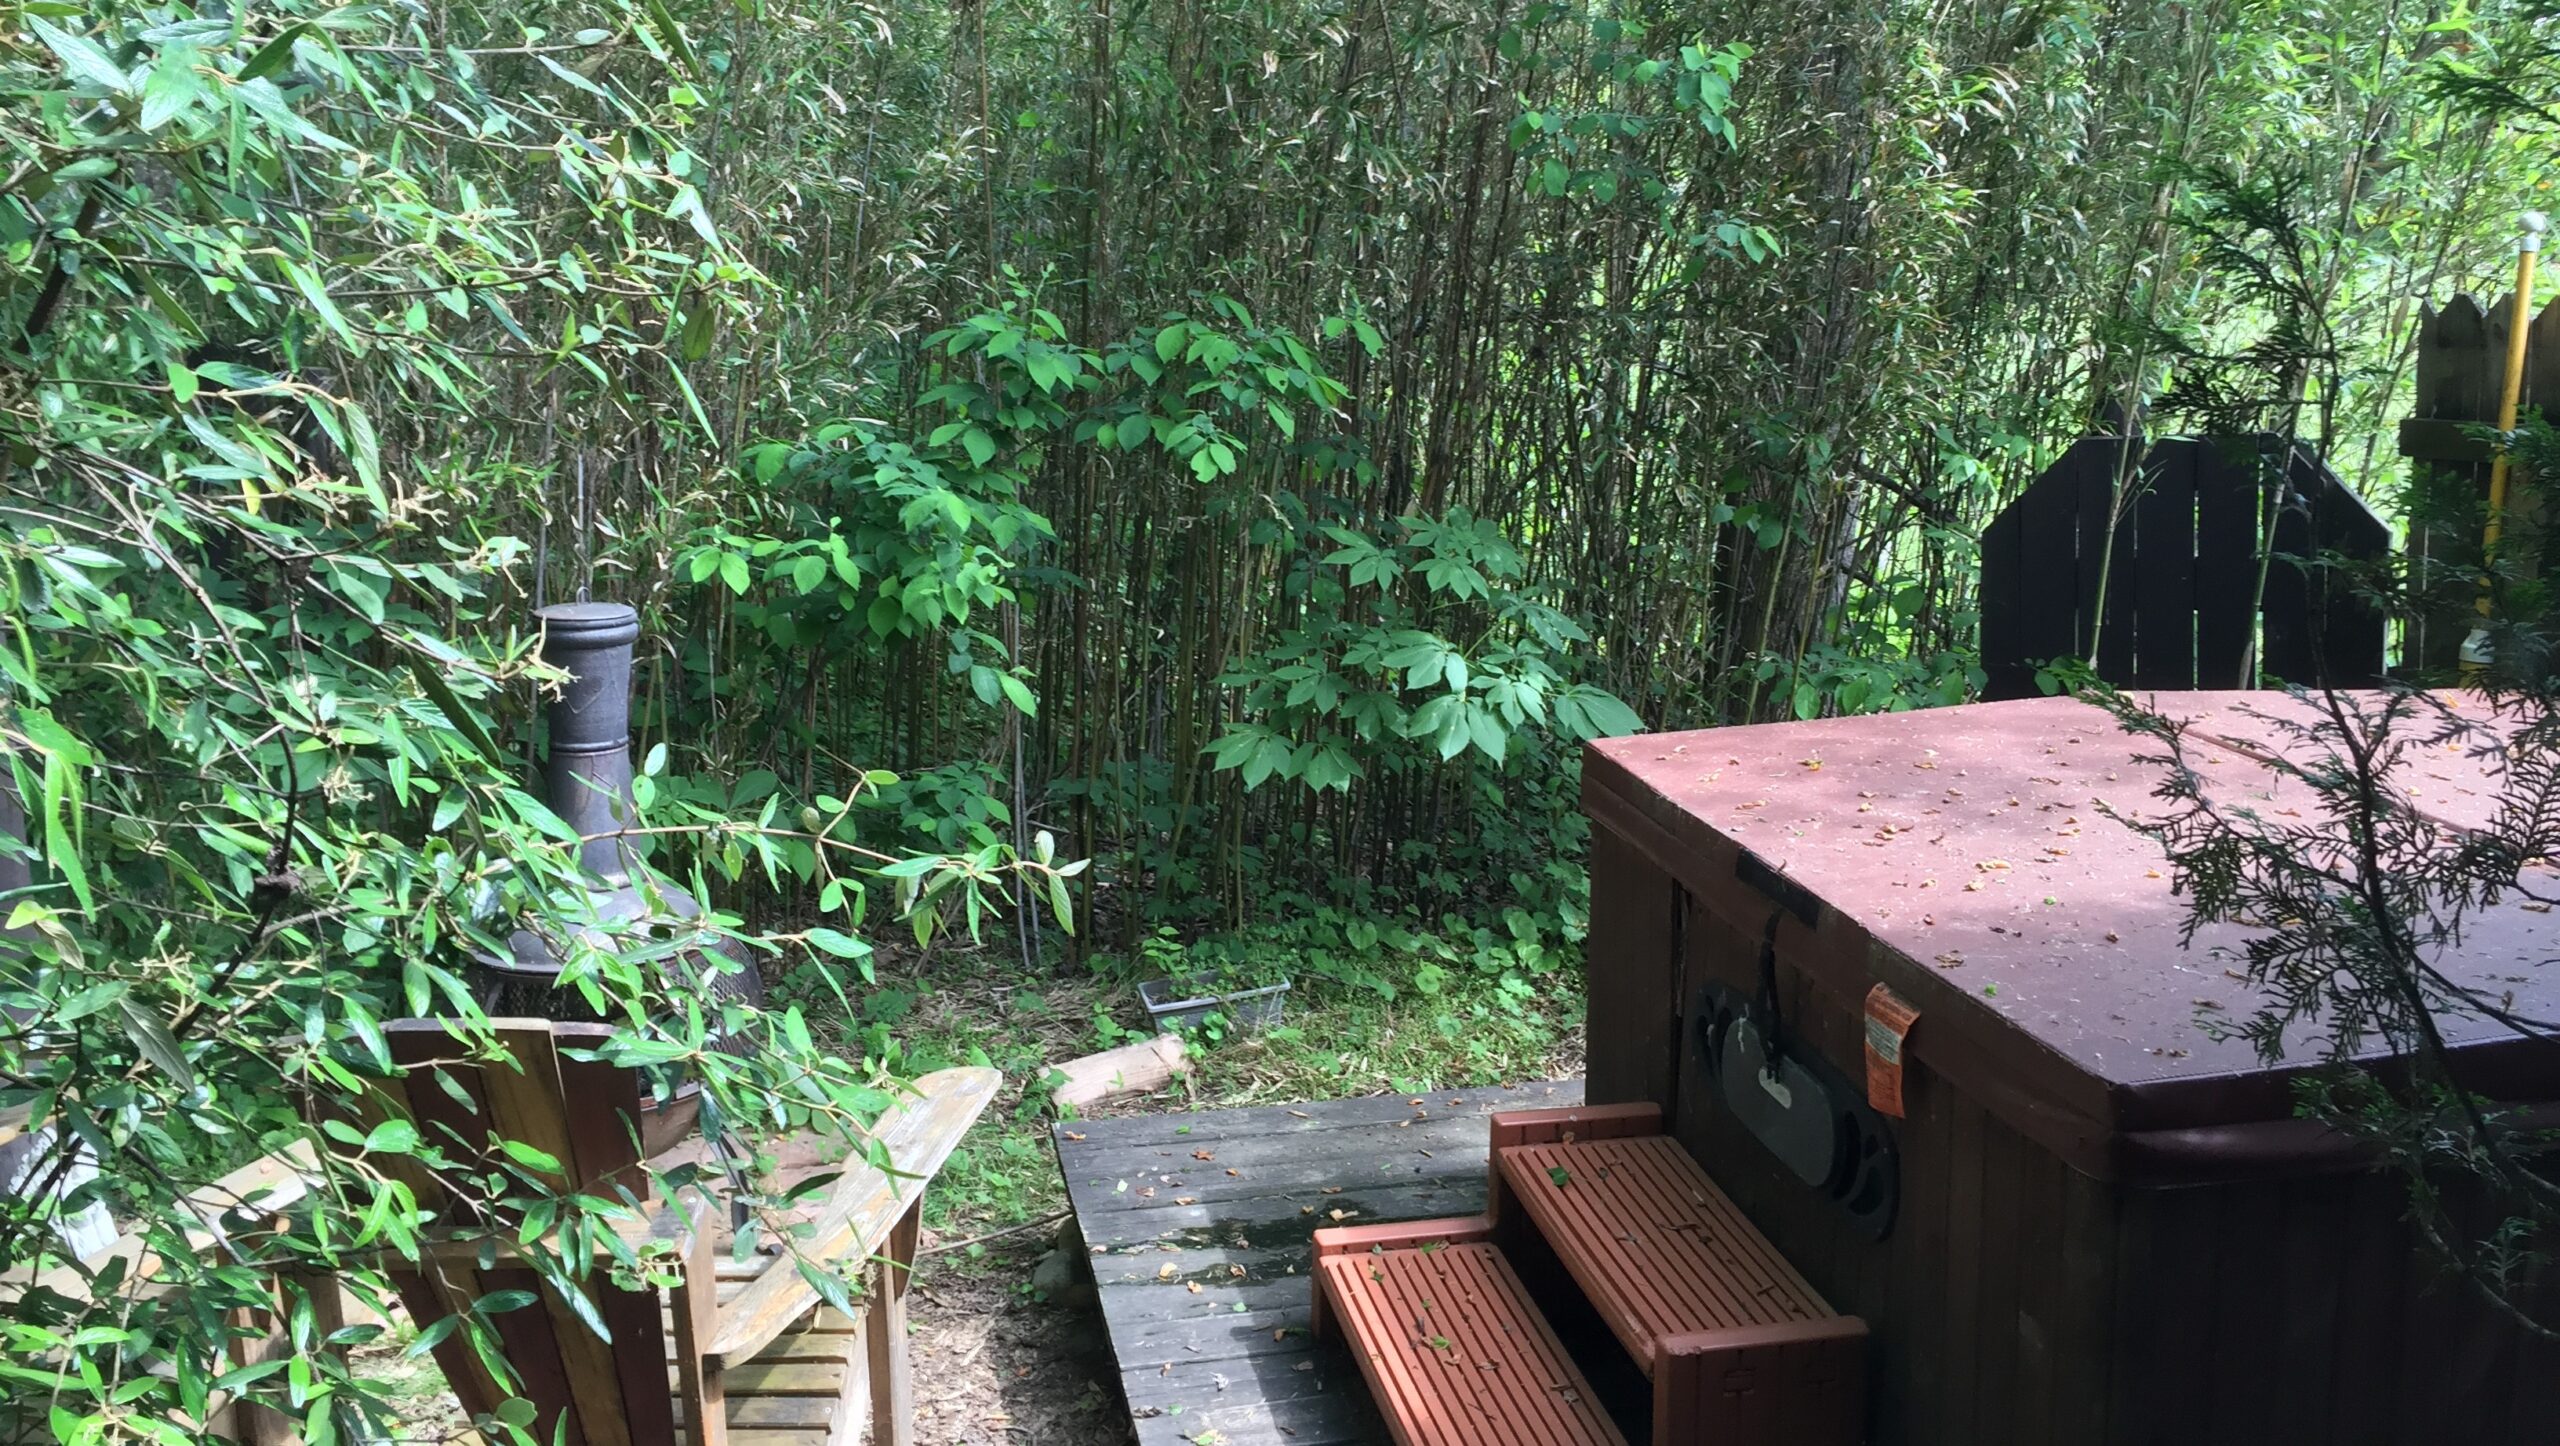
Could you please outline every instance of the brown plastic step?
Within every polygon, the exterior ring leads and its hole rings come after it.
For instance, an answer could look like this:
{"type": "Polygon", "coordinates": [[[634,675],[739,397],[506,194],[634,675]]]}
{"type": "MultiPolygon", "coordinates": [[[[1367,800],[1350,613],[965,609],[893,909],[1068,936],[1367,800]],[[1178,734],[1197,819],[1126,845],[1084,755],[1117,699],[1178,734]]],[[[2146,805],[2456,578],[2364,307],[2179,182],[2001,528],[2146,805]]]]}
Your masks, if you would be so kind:
{"type": "Polygon", "coordinates": [[[1524,1216],[1653,1385],[1656,1442],[1850,1446],[1863,1438],[1866,1325],[1834,1311],[1759,1232],[1676,1140],[1658,1133],[1658,1112],[1644,1106],[1494,1116],[1492,1212],[1508,1226],[1514,1212],[1524,1216]]]}
{"type": "Polygon", "coordinates": [[[1339,1331],[1349,1345],[1399,1446],[1626,1446],[1588,1384],[1491,1240],[1491,1223],[1480,1217],[1317,1231],[1315,1330],[1320,1337],[1339,1331]]]}

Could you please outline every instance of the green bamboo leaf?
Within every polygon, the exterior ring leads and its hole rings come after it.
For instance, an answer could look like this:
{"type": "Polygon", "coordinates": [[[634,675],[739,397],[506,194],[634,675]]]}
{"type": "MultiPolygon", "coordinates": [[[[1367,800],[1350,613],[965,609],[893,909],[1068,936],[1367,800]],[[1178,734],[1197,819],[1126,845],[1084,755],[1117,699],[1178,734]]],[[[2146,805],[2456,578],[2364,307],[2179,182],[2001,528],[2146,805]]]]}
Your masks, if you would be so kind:
{"type": "Polygon", "coordinates": [[[30,16],[25,23],[63,63],[65,76],[78,84],[86,84],[120,95],[129,95],[133,88],[131,78],[97,43],[84,36],[61,30],[43,19],[30,16]]]}
{"type": "Polygon", "coordinates": [[[461,1324],[462,1316],[448,1315],[420,1329],[416,1339],[402,1351],[402,1360],[415,1360],[427,1357],[461,1324]]]}
{"type": "Polygon", "coordinates": [[[243,84],[263,78],[281,69],[291,60],[294,44],[313,31],[309,23],[298,23],[287,27],[260,49],[235,77],[236,82],[243,84]]]}
{"type": "Polygon", "coordinates": [[[661,0],[645,0],[645,11],[650,23],[649,28],[661,45],[689,70],[698,72],[699,67],[683,30],[661,0]]]}
{"type": "Polygon", "coordinates": [[[139,123],[144,131],[156,131],[184,113],[205,94],[203,82],[196,72],[200,53],[193,46],[177,45],[162,51],[144,87],[139,123]]]}
{"type": "Polygon", "coordinates": [[[119,999],[126,1032],[146,1060],[169,1081],[177,1093],[192,1093],[196,1087],[194,1073],[167,1022],[146,1004],[128,995],[119,999]]]}
{"type": "Polygon", "coordinates": [[[62,753],[49,751],[44,756],[43,783],[44,854],[46,862],[67,881],[84,911],[96,907],[76,836],[65,820],[78,817],[83,792],[77,771],[62,753]]]}
{"type": "Polygon", "coordinates": [[[363,1148],[371,1153],[404,1154],[413,1153],[421,1142],[418,1131],[409,1120],[394,1118],[376,1125],[364,1139],[363,1148]]]}
{"type": "Polygon", "coordinates": [[[91,985],[77,992],[52,1013],[56,1023],[70,1023],[122,1002],[129,990],[130,985],[120,980],[110,980],[91,985]]]}
{"type": "Polygon", "coordinates": [[[713,435],[715,431],[695,391],[682,366],[670,361],[670,374],[684,397],[690,413],[705,435],[713,435]]]}
{"type": "Polygon", "coordinates": [[[821,927],[809,930],[805,936],[810,944],[835,956],[856,959],[863,958],[872,952],[870,946],[837,930],[821,927]]]}
{"type": "Polygon", "coordinates": [[[562,1163],[557,1157],[525,1142],[510,1139],[500,1141],[501,1150],[517,1163],[530,1170],[543,1173],[563,1174],[562,1163]]]}
{"type": "Polygon", "coordinates": [[[1062,931],[1071,936],[1076,933],[1075,916],[1071,897],[1063,876],[1052,872],[1047,877],[1047,889],[1050,907],[1062,931]]]}
{"type": "Polygon", "coordinates": [[[292,257],[279,257],[276,262],[284,274],[333,334],[353,350],[363,351],[365,342],[340,311],[317,274],[292,257]]]}
{"type": "Polygon", "coordinates": [[[492,768],[505,769],[504,755],[482,727],[476,717],[422,655],[412,654],[410,660],[411,671],[423,690],[444,714],[448,722],[469,741],[492,768]]]}
{"type": "Polygon", "coordinates": [[[612,97],[604,88],[577,72],[561,65],[546,56],[536,56],[541,64],[554,75],[574,87],[610,101],[612,97]]]}

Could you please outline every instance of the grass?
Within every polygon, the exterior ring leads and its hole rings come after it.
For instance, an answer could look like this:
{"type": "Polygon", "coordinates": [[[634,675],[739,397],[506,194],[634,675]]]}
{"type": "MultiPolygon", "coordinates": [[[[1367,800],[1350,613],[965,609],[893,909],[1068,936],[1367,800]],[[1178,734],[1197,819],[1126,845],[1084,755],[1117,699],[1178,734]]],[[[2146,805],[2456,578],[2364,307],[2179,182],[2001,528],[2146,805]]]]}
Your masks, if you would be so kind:
{"type": "MultiPolygon", "coordinates": [[[[1381,944],[1355,975],[1294,969],[1285,1022],[1257,1036],[1192,1037],[1195,1072],[1163,1092],[1106,1108],[1106,1113],[1155,1113],[1385,1093],[1407,1093],[1575,1075],[1582,1069],[1582,990],[1579,966],[1540,951],[1526,965],[1507,951],[1472,952],[1454,969],[1448,947],[1426,936],[1401,949],[1381,944]],[[1393,981],[1428,979],[1436,993],[1393,981]]],[[[856,997],[862,1018],[835,1020],[840,1047],[869,1056],[889,1055],[910,1075],[960,1063],[986,1063],[1004,1071],[1007,1086],[935,1181],[926,1206],[928,1228],[945,1240],[983,1235],[1063,1211],[1066,1202],[1050,1139],[1046,1076],[1057,1063],[1141,1037],[1148,1026],[1133,983],[1139,971],[1119,967],[1063,978],[990,951],[882,960],[875,984],[856,997]]]]}

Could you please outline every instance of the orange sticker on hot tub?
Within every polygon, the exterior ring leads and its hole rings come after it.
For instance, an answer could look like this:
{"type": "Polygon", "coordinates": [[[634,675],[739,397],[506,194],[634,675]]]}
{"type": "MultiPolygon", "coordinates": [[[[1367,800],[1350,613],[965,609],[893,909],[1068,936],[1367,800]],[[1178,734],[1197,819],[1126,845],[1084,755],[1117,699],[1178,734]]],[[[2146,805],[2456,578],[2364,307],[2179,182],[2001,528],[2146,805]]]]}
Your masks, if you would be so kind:
{"type": "Polygon", "coordinates": [[[1903,1084],[1903,1055],[1905,1038],[1918,1017],[1917,1010],[1888,987],[1880,982],[1872,987],[1865,1001],[1865,1044],[1867,1089],[1871,1108],[1896,1119],[1904,1117],[1903,1084]]]}

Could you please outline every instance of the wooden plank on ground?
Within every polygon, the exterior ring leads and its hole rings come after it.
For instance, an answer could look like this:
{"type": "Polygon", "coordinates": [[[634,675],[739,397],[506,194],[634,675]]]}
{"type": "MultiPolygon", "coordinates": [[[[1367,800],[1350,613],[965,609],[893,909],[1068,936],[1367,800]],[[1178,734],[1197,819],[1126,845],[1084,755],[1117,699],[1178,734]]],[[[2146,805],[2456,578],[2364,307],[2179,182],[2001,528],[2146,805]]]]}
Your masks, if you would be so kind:
{"type": "Polygon", "coordinates": [[[1307,1333],[1313,1231],[1320,1226],[1470,1214],[1483,1208],[1487,1116],[1495,1111],[1579,1105],[1582,1086],[1571,1081],[1062,1124],[1054,1131],[1064,1178],[1092,1257],[1104,1317],[1140,1446],[1188,1446],[1206,1437],[1231,1446],[1380,1446],[1387,1440],[1355,1366],[1337,1345],[1312,1343],[1307,1333]]]}
{"type": "Polygon", "coordinates": [[[1359,1123],[1393,1123],[1413,1116],[1420,1110],[1486,1115],[1501,1111],[1577,1105],[1584,1099],[1579,1081],[1471,1089],[1453,1089],[1406,1095],[1381,1095],[1289,1105],[1262,1106],[1186,1114],[1159,1114],[1067,1123],[1054,1130],[1063,1146],[1161,1144],[1204,1139],[1295,1134],[1312,1135],[1359,1123]]]}
{"type": "Polygon", "coordinates": [[[1238,1402],[1176,1413],[1149,1408],[1134,1421],[1139,1446],[1194,1446],[1207,1439],[1229,1446],[1260,1446],[1264,1443],[1282,1443],[1286,1446],[1381,1446],[1388,1438],[1355,1373],[1327,1392],[1273,1402],[1247,1398],[1245,1390],[1234,1391],[1238,1402]]]}
{"type": "Polygon", "coordinates": [[[1278,1140],[1217,1140],[1191,1147],[1153,1147],[1100,1153],[1087,1166],[1108,1180],[1111,1193],[1095,1201],[1094,1213],[1147,1208],[1167,1200],[1205,1202],[1297,1192],[1303,1204],[1322,1204],[1328,1190],[1355,1195],[1475,1172],[1467,1155],[1471,1146],[1480,1154],[1486,1127],[1481,1117],[1451,1116],[1406,1126],[1355,1126],[1331,1133],[1316,1150],[1317,1138],[1296,1135],[1278,1140]]]}
{"type": "Polygon", "coordinates": [[[1052,1092],[1052,1103],[1061,1115],[1072,1114],[1121,1095],[1145,1094],[1161,1088],[1191,1068],[1180,1036],[1169,1033],[1066,1061],[1056,1067],[1064,1079],[1052,1092]]]}

